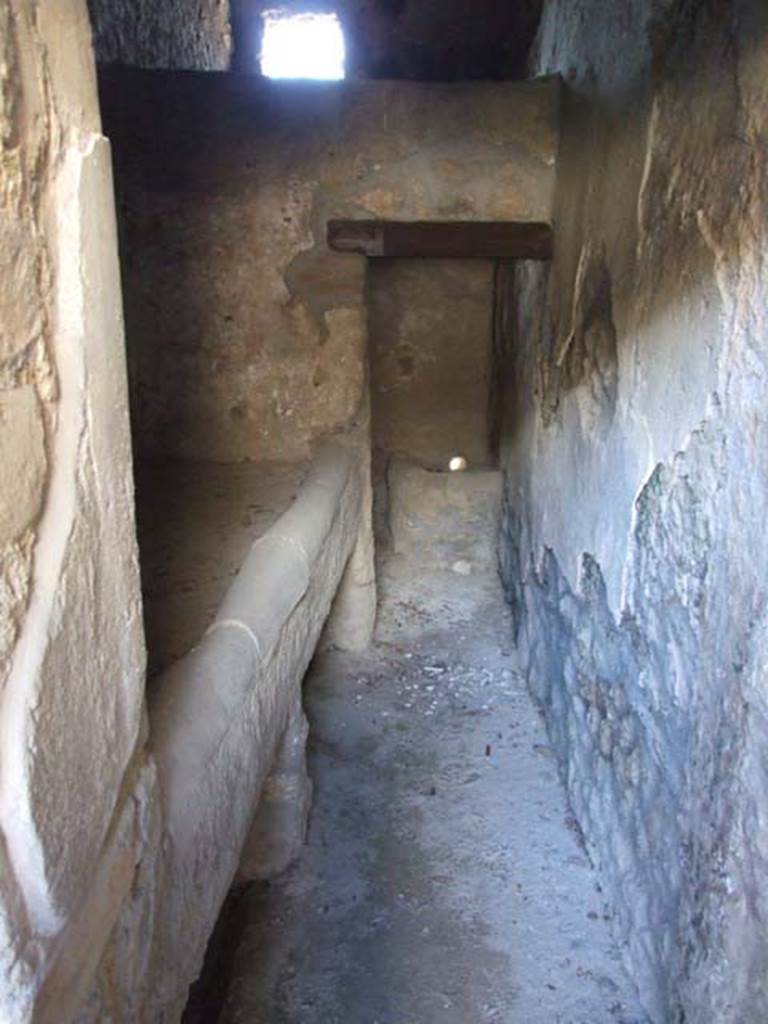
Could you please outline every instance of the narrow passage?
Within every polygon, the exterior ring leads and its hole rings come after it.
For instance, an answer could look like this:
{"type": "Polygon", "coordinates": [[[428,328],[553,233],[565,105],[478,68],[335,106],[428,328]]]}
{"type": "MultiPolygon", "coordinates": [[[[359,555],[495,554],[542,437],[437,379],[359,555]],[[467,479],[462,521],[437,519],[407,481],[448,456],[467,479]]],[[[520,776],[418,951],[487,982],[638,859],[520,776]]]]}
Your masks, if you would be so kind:
{"type": "Polygon", "coordinates": [[[609,913],[566,805],[543,726],[515,666],[508,615],[494,572],[465,576],[389,554],[380,569],[382,601],[376,644],[362,657],[329,652],[318,657],[306,681],[306,704],[311,723],[310,763],[315,795],[307,845],[299,862],[275,883],[250,885],[231,894],[201,980],[187,1012],[187,1024],[438,1024],[635,1024],[642,1019],[611,940],[609,913]]]}

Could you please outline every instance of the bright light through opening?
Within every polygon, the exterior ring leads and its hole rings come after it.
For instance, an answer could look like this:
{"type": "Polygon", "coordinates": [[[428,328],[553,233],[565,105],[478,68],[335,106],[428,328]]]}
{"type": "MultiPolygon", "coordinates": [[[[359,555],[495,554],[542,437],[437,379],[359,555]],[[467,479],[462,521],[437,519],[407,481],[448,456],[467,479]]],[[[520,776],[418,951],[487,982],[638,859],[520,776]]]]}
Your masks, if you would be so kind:
{"type": "Polygon", "coordinates": [[[269,78],[288,79],[340,80],[345,76],[344,66],[345,49],[342,29],[336,14],[312,14],[288,15],[278,11],[270,11],[263,14],[264,28],[261,62],[261,73],[269,78]]]}

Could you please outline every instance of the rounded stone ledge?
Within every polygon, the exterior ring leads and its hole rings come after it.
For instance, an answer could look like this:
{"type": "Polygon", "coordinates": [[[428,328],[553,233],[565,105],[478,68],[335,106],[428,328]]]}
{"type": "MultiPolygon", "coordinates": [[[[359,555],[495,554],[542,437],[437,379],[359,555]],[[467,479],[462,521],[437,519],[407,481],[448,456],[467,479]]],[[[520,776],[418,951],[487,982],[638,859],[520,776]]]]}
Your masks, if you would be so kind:
{"type": "Polygon", "coordinates": [[[270,531],[256,541],[224,598],[211,628],[220,628],[223,622],[241,622],[257,640],[260,655],[264,662],[268,660],[279,638],[283,626],[306,592],[310,582],[310,565],[308,557],[295,539],[270,531]]]}
{"type": "Polygon", "coordinates": [[[199,781],[254,688],[267,677],[267,665],[289,618],[308,590],[314,565],[335,522],[350,476],[355,453],[336,444],[326,444],[319,449],[292,507],[254,544],[221,605],[212,626],[201,639],[200,643],[159,677],[149,697],[150,746],[157,761],[159,780],[169,828],[183,825],[199,781]]]}
{"type": "Polygon", "coordinates": [[[321,552],[336,518],[341,500],[348,483],[353,456],[349,450],[327,443],[321,447],[293,504],[263,536],[257,539],[225,597],[215,619],[214,626],[224,621],[243,623],[257,639],[261,655],[265,662],[269,660],[279,639],[284,625],[308,589],[314,564],[321,552]]]}
{"type": "Polygon", "coordinates": [[[158,680],[149,698],[150,736],[149,745],[157,764],[159,782],[166,813],[166,826],[183,821],[189,797],[194,793],[197,779],[203,774],[256,680],[260,667],[255,645],[246,632],[238,630],[216,630],[206,634],[199,645],[168,669],[158,680]]]}
{"type": "Polygon", "coordinates": [[[355,456],[351,450],[329,442],[319,448],[311,464],[306,478],[294,503],[273,527],[271,532],[295,539],[306,553],[310,566],[317,558],[333,524],[341,497],[347,485],[355,456]]]}

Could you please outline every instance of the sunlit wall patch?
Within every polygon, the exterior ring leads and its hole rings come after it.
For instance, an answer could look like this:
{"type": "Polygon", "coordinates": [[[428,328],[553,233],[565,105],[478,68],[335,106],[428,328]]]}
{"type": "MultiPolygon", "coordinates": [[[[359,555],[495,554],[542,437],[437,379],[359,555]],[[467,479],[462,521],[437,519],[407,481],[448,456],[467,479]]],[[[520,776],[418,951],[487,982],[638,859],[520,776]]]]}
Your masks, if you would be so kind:
{"type": "Polygon", "coordinates": [[[337,15],[325,13],[312,13],[296,14],[274,9],[263,14],[263,37],[261,57],[261,73],[267,77],[277,79],[342,80],[345,76],[345,47],[343,31],[337,15]]]}

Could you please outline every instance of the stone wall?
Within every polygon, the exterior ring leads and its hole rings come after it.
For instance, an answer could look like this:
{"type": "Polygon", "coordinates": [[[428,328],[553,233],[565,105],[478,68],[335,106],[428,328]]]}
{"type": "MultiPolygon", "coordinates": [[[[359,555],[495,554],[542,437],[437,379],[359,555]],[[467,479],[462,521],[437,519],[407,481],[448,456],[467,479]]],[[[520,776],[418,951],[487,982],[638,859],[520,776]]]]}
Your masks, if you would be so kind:
{"type": "Polygon", "coordinates": [[[558,91],[556,82],[436,86],[395,83],[276,84],[249,76],[112,71],[102,78],[103,110],[115,151],[134,430],[139,451],[154,456],[236,460],[303,460],[318,437],[367,427],[365,259],[328,250],[325,238],[329,219],[547,221],[551,213],[558,91]]]}
{"type": "Polygon", "coordinates": [[[490,412],[494,267],[489,260],[370,260],[368,283],[373,447],[383,453],[405,455],[425,466],[444,470],[453,456],[464,456],[472,467],[490,464],[490,412]]]}
{"type": "Polygon", "coordinates": [[[93,38],[97,61],[104,63],[115,63],[148,68],[179,68],[205,70],[224,70],[229,67],[232,46],[229,0],[88,0],[93,30],[93,38]]]}
{"type": "Polygon", "coordinates": [[[103,1024],[106,1020],[173,1023],[181,1019],[190,986],[201,969],[206,945],[235,874],[250,880],[280,874],[292,860],[303,842],[311,791],[305,765],[306,728],[300,687],[328,616],[342,646],[355,641],[362,627],[370,639],[369,603],[362,597],[354,569],[367,502],[367,465],[355,452],[333,444],[320,449],[291,507],[254,544],[223,599],[213,622],[192,650],[158,677],[149,695],[149,751],[158,774],[159,806],[144,824],[150,840],[135,882],[102,958],[90,999],[76,1018],[79,1024],[103,1024]]]}
{"type": "Polygon", "coordinates": [[[131,456],[116,235],[109,146],[101,133],[86,4],[0,2],[0,7],[0,373],[0,985],[0,1017],[5,1023],[66,1021],[82,997],[121,902],[130,889],[142,847],[142,816],[153,792],[152,773],[141,756],[144,656],[133,513],[131,456]]]}
{"type": "Polygon", "coordinates": [[[766,967],[768,769],[765,760],[768,553],[763,538],[768,515],[766,385],[768,122],[768,10],[756,0],[717,4],[548,0],[543,16],[534,70],[563,73],[567,83],[555,211],[556,251],[552,267],[526,266],[508,275],[501,315],[507,334],[504,455],[508,489],[503,548],[505,574],[531,687],[542,704],[578,820],[616,908],[628,962],[654,1021],[720,1024],[764,1020],[768,1014],[766,967]]]}

